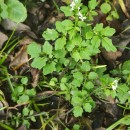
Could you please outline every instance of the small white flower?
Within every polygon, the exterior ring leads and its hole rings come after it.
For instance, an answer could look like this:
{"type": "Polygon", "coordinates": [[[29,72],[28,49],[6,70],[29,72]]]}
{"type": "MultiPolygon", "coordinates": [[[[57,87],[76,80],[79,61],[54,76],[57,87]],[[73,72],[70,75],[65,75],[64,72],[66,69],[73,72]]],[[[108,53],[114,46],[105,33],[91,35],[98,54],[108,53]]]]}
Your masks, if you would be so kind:
{"type": "Polygon", "coordinates": [[[70,5],[72,12],[74,9],[75,5],[76,5],[74,1],[72,1],[72,3],[70,5]]]}
{"type": "Polygon", "coordinates": [[[130,91],[128,91],[128,94],[130,94],[130,91]]]}
{"type": "Polygon", "coordinates": [[[112,84],[112,89],[115,90],[117,89],[118,85],[118,80],[114,80],[112,84]]]}
{"type": "Polygon", "coordinates": [[[86,18],[87,17],[83,17],[83,16],[79,10],[78,15],[80,20],[84,21],[86,18]]]}

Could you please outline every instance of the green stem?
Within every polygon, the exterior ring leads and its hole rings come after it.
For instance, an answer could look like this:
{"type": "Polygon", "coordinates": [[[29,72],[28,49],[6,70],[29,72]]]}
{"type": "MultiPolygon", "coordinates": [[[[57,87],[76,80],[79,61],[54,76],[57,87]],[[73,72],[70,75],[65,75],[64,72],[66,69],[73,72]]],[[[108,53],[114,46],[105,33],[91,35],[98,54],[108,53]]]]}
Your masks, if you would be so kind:
{"type": "Polygon", "coordinates": [[[106,129],[107,130],[112,130],[119,125],[125,122],[125,120],[126,120],[130,119],[130,115],[128,115],[124,117],[119,120],[106,129]]]}
{"type": "Polygon", "coordinates": [[[6,130],[14,130],[14,129],[5,124],[4,125],[1,121],[0,123],[0,126],[6,130]]]}

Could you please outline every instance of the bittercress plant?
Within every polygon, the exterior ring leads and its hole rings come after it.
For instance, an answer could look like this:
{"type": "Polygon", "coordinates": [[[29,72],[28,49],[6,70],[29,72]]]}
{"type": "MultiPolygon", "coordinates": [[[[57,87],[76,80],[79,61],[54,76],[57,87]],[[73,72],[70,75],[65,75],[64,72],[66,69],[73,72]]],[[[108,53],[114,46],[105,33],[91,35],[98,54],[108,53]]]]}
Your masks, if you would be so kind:
{"type": "Polygon", "coordinates": [[[108,82],[110,85],[109,87],[107,83],[103,83],[103,75],[104,69],[102,72],[102,67],[94,67],[97,66],[94,62],[92,57],[100,53],[100,48],[104,48],[108,51],[116,52],[116,47],[112,44],[112,40],[109,38],[115,33],[115,29],[108,27],[110,26],[104,27],[102,23],[98,24],[98,22],[94,27],[92,23],[93,17],[98,13],[94,10],[98,4],[96,0],[89,0],[88,7],[82,4],[80,0],[74,0],[70,5],[60,7],[61,11],[66,15],[66,19],[62,21],[56,21],[54,29],[48,29],[44,31],[42,35],[45,40],[43,45],[38,44],[34,42],[27,46],[27,50],[32,60],[31,66],[38,69],[42,70],[43,76],[44,74],[45,86],[50,86],[51,89],[57,89],[64,92],[66,101],[67,99],[73,106],[73,113],[75,117],[82,116],[83,112],[92,112],[92,110],[95,106],[95,102],[91,96],[94,95],[100,97],[103,95],[107,88],[111,91],[112,90],[111,85],[115,79],[108,76],[108,78],[112,79],[108,82]],[[98,93],[100,90],[101,94],[98,93]]]}

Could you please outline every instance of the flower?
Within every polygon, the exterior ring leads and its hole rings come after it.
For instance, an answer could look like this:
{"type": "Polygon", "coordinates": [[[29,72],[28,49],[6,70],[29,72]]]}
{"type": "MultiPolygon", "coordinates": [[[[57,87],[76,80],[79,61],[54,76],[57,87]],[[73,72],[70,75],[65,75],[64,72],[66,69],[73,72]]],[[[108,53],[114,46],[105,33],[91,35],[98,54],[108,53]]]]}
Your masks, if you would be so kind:
{"type": "Polygon", "coordinates": [[[80,20],[84,21],[86,18],[85,16],[84,18],[82,14],[79,10],[78,15],[80,20]]]}
{"type": "Polygon", "coordinates": [[[128,94],[130,94],[130,91],[128,91],[128,94]]]}
{"type": "Polygon", "coordinates": [[[74,10],[75,5],[76,5],[74,1],[72,1],[71,5],[70,3],[71,10],[74,10]]]}
{"type": "Polygon", "coordinates": [[[112,84],[112,89],[115,90],[117,89],[118,85],[118,80],[114,80],[112,84]]]}

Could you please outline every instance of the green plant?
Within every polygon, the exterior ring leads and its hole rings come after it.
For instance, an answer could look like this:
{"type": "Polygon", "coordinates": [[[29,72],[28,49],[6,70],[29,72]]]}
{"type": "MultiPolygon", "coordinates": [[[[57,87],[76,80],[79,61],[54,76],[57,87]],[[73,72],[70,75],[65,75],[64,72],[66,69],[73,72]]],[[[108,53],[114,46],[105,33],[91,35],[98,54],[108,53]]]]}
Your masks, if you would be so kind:
{"type": "Polygon", "coordinates": [[[3,19],[4,19],[8,18],[17,23],[25,21],[26,17],[27,17],[27,13],[26,9],[22,3],[17,0],[9,0],[3,1],[5,0],[0,0],[0,22],[2,18],[3,19]]]}
{"type": "MultiPolygon", "coordinates": [[[[69,100],[73,106],[73,111],[75,118],[83,115],[83,111],[90,112],[95,106],[95,102],[92,97],[92,95],[97,95],[98,91],[102,90],[102,96],[106,88],[107,84],[100,86],[101,83],[98,83],[98,80],[100,80],[100,74],[104,76],[102,72],[100,72],[104,66],[99,66],[95,64],[92,57],[97,55],[100,51],[101,46],[108,51],[116,51],[116,49],[109,37],[115,33],[114,29],[108,26],[104,28],[102,23],[98,24],[93,27],[91,23],[93,16],[97,15],[95,9],[97,5],[96,0],[89,0],[88,7],[82,4],[80,0],[78,1],[74,0],[70,6],[63,6],[59,9],[65,13],[66,19],[63,21],[58,21],[55,23],[56,29],[48,29],[42,33],[43,38],[44,37],[45,41],[44,45],[40,45],[36,43],[32,43],[28,46],[27,50],[30,55],[32,59],[31,66],[38,69],[42,69],[43,74],[44,78],[44,85],[52,89],[59,89],[64,92],[61,94],[65,94],[66,100],[69,100]],[[71,16],[71,21],[70,19],[71,16]]],[[[108,84],[111,84],[116,79],[107,77],[111,79],[108,84]]],[[[111,85],[109,87],[111,90],[111,85]]]]}
{"type": "Polygon", "coordinates": [[[103,13],[107,15],[106,20],[110,21],[114,19],[118,19],[119,17],[119,16],[116,9],[110,0],[104,0],[106,1],[102,3],[100,7],[100,8],[102,12],[103,13]]]}

